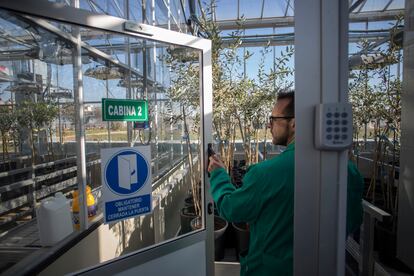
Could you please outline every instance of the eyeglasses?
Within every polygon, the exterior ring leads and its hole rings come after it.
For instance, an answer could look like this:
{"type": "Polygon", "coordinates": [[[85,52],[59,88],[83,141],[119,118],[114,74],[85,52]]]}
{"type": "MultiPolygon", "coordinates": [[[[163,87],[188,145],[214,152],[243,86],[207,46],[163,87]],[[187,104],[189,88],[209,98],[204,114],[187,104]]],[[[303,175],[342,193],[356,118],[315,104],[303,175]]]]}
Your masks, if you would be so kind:
{"type": "Polygon", "coordinates": [[[286,120],[294,118],[294,116],[269,116],[269,123],[271,123],[274,121],[272,120],[283,119],[288,119],[286,120]]]}

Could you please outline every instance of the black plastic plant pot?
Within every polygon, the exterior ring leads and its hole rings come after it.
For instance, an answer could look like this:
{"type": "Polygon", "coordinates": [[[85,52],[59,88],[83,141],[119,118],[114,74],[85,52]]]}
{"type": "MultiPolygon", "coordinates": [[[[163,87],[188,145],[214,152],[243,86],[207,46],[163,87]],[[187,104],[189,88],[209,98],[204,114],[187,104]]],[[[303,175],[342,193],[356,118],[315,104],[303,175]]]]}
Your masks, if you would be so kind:
{"type": "MultiPolygon", "coordinates": [[[[218,216],[214,216],[214,227],[215,249],[215,261],[219,261],[223,259],[224,258],[225,248],[225,236],[224,234],[228,226],[228,222],[222,218],[218,216]]],[[[202,225],[201,217],[195,217],[191,222],[191,228],[192,230],[196,230],[201,229],[202,225]]]]}
{"type": "Polygon", "coordinates": [[[247,252],[249,247],[250,232],[247,223],[232,223],[236,233],[236,255],[238,260],[239,258],[239,254],[242,252],[247,252]]]}
{"type": "Polygon", "coordinates": [[[183,208],[182,207],[180,214],[181,234],[184,234],[189,232],[192,230],[191,227],[191,222],[196,216],[195,207],[193,206],[187,206],[183,208]]]}
{"type": "Polygon", "coordinates": [[[375,232],[377,244],[378,256],[380,261],[385,264],[391,266],[396,260],[396,234],[392,230],[392,225],[389,225],[378,223],[375,227],[376,232],[375,232]]]}
{"type": "Polygon", "coordinates": [[[184,199],[184,201],[185,207],[194,206],[194,201],[192,196],[191,195],[187,197],[184,199]]]}
{"type": "Polygon", "coordinates": [[[218,216],[214,216],[214,227],[215,247],[215,260],[218,261],[222,260],[224,258],[225,248],[225,236],[224,234],[228,226],[228,222],[222,218],[218,216]]]}
{"type": "Polygon", "coordinates": [[[224,235],[225,235],[225,248],[235,248],[236,246],[236,233],[232,223],[229,223],[229,224],[224,235]]]}

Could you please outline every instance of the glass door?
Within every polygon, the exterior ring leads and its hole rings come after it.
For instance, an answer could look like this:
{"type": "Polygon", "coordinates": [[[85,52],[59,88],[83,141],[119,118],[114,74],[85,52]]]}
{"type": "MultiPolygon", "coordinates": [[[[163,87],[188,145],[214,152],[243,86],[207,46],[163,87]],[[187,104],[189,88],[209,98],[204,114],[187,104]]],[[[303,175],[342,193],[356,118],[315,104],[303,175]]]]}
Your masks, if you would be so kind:
{"type": "MultiPolygon", "coordinates": [[[[161,271],[176,271],[177,275],[211,275],[213,268],[212,202],[206,190],[208,180],[205,171],[207,143],[211,141],[211,44],[206,40],[106,15],[100,15],[71,6],[43,1],[21,1],[17,3],[0,3],[1,32],[0,37],[0,65],[8,69],[8,76],[1,79],[2,100],[16,116],[14,133],[17,138],[8,144],[13,146],[13,155],[2,155],[11,160],[26,155],[33,172],[26,176],[25,188],[15,185],[16,179],[8,177],[6,185],[17,191],[13,194],[7,190],[2,197],[2,212],[18,211],[13,202],[24,194],[31,213],[29,220],[32,224],[34,240],[43,234],[35,231],[41,217],[34,211],[41,202],[60,192],[70,201],[75,230],[65,241],[66,250],[49,258],[48,266],[36,269],[41,274],[54,274],[79,273],[83,274],[152,273],[159,276],[161,271]],[[106,181],[103,151],[108,150],[144,148],[149,150],[148,164],[150,179],[150,212],[105,222],[104,215],[108,207],[102,194],[106,181]],[[104,101],[123,103],[134,101],[146,102],[148,115],[146,120],[135,121],[127,116],[130,110],[120,106],[110,109],[105,108],[104,101]],[[109,120],[105,115],[109,110],[115,119],[109,120]],[[34,115],[23,120],[23,114],[34,115]],[[40,121],[41,114],[49,119],[40,121]],[[8,210],[3,199],[8,199],[8,210]]],[[[21,235],[12,226],[5,236],[21,235]]],[[[28,255],[45,244],[39,239],[28,255]]],[[[3,167],[10,174],[15,173],[15,166],[3,167]]],[[[53,249],[59,249],[60,243],[54,243],[53,249]]]]}

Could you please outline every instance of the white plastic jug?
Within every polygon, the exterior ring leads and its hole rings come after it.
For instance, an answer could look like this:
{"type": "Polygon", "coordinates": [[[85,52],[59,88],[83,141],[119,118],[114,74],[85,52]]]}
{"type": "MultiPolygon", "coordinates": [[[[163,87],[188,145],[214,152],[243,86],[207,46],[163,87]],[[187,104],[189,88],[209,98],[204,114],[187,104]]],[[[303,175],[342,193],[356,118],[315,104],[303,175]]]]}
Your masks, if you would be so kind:
{"type": "Polygon", "coordinates": [[[43,246],[51,246],[55,244],[73,232],[73,227],[71,214],[69,202],[64,195],[60,191],[55,196],[42,201],[39,207],[36,208],[37,222],[39,233],[40,241],[43,246]]]}

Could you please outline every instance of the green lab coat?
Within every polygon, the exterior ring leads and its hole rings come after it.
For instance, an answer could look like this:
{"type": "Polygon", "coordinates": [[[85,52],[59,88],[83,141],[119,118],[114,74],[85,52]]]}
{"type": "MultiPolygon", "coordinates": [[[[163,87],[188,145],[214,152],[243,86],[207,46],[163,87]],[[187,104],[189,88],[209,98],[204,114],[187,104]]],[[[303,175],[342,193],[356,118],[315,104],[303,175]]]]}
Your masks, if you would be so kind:
{"type": "MultiPolygon", "coordinates": [[[[245,276],[250,275],[254,276],[269,275],[293,275],[293,219],[294,197],[294,143],[291,143],[283,153],[269,160],[250,166],[244,178],[242,188],[236,189],[232,184],[229,176],[223,168],[216,169],[211,172],[211,190],[213,198],[216,203],[220,216],[231,222],[248,222],[250,226],[250,243],[248,255],[240,256],[241,275],[245,276]]],[[[362,207],[361,203],[363,188],[363,180],[355,166],[349,162],[348,171],[348,223],[347,228],[348,232],[358,227],[362,221],[362,207]]]]}

